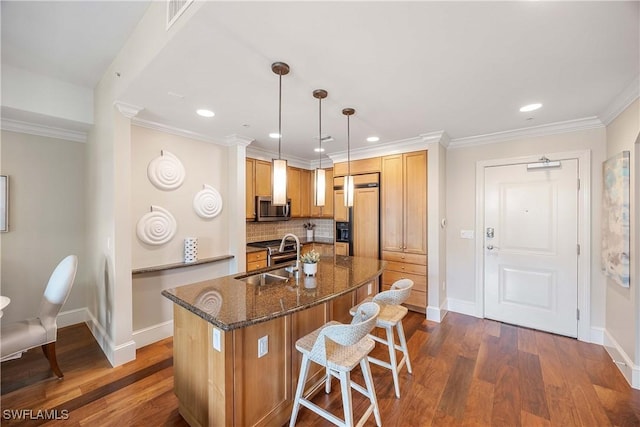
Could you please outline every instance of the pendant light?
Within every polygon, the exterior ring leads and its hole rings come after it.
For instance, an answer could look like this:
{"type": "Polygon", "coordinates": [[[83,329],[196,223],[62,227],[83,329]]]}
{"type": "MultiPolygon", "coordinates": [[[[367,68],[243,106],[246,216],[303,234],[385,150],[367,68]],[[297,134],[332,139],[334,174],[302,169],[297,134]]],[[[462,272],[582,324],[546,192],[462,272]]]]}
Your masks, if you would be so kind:
{"type": "Polygon", "coordinates": [[[272,164],[273,175],[272,182],[272,205],[278,206],[282,206],[286,205],[287,199],[287,161],[281,158],[281,147],[282,131],[281,127],[282,105],[282,76],[288,74],[290,70],[289,66],[285,63],[281,62],[274,62],[271,67],[272,71],[279,75],[279,96],[278,119],[278,159],[273,159],[272,164]]]}
{"type": "Polygon", "coordinates": [[[314,182],[315,191],[314,198],[314,206],[325,206],[325,190],[326,186],[325,175],[325,171],[322,167],[322,129],[321,125],[322,121],[321,108],[322,99],[326,98],[328,94],[327,90],[318,89],[313,92],[313,96],[319,101],[319,137],[318,135],[319,143],[319,167],[315,169],[314,182]]]}
{"type": "Polygon", "coordinates": [[[347,134],[348,150],[347,148],[348,161],[347,159],[348,167],[347,176],[344,177],[344,202],[346,207],[352,207],[353,205],[354,185],[353,176],[350,175],[350,116],[356,113],[353,108],[346,108],[342,110],[342,114],[347,116],[347,134]]]}

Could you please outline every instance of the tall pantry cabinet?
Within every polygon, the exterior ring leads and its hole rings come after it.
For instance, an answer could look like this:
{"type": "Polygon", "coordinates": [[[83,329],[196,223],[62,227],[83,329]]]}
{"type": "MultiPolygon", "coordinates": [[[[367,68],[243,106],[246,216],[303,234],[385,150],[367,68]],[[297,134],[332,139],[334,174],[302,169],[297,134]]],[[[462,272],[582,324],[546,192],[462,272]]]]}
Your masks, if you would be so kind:
{"type": "Polygon", "coordinates": [[[405,277],[414,281],[414,286],[410,297],[406,303],[419,311],[426,311],[427,303],[427,151],[420,151],[382,157],[381,168],[381,209],[382,213],[381,238],[382,259],[388,262],[382,277],[382,290],[388,290],[395,281],[405,277]]]}

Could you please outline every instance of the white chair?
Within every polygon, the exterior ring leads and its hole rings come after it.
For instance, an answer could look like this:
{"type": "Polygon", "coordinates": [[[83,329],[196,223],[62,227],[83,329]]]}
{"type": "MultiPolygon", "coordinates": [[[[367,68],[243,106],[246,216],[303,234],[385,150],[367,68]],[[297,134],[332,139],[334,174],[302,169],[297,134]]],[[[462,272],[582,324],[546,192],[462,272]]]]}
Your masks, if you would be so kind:
{"type": "Polygon", "coordinates": [[[291,427],[295,425],[300,406],[304,406],[338,426],[348,426],[354,426],[351,387],[370,399],[370,405],[358,422],[358,426],[363,425],[373,411],[377,426],[381,426],[381,419],[367,355],[374,348],[375,343],[367,336],[374,326],[380,309],[376,303],[360,304],[351,324],[343,324],[333,321],[326,324],[320,328],[301,338],[296,343],[296,349],[302,353],[303,357],[290,422],[291,427]],[[330,393],[332,376],[340,379],[344,413],[344,420],[340,419],[335,415],[311,402],[302,396],[311,362],[324,366],[327,372],[326,383],[326,392],[330,393]],[[350,371],[359,364],[361,366],[366,388],[350,380],[350,371]]]}
{"type": "Polygon", "coordinates": [[[55,343],[57,336],[57,316],[68,296],[73,284],[77,268],[77,256],[69,255],[59,263],[49,278],[40,306],[38,317],[8,324],[2,325],[0,339],[0,361],[10,360],[20,357],[22,353],[34,347],[41,346],[45,356],[48,360],[51,368],[58,378],[62,378],[63,374],[58,366],[55,351],[55,343]]]}
{"type": "MultiPolygon", "coordinates": [[[[406,316],[408,309],[400,304],[405,302],[410,295],[414,282],[409,279],[400,279],[393,284],[390,290],[384,291],[376,295],[372,298],[367,298],[362,304],[372,301],[379,304],[381,309],[375,326],[386,330],[386,340],[373,335],[368,335],[375,341],[387,346],[389,351],[389,362],[382,361],[371,356],[368,357],[369,362],[391,370],[392,372],[396,397],[400,398],[399,378],[398,377],[400,369],[406,364],[408,372],[412,374],[412,370],[405,335],[403,330],[402,319],[406,316]],[[400,345],[396,345],[394,341],[394,327],[396,328],[400,345]],[[395,350],[403,352],[403,356],[398,364],[395,350]]],[[[355,306],[350,311],[351,315],[355,314],[359,306],[355,306]]]]}

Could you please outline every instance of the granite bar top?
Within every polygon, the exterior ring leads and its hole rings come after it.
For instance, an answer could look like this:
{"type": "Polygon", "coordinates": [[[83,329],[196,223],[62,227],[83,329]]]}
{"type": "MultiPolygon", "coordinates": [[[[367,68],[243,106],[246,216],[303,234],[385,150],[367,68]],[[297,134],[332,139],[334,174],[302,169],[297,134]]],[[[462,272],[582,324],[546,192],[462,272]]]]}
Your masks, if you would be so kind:
{"type": "Polygon", "coordinates": [[[298,278],[288,273],[288,280],[271,284],[255,285],[241,279],[276,270],[278,275],[282,274],[282,267],[262,269],[248,275],[242,273],[163,290],[162,295],[198,316],[225,331],[241,328],[263,322],[314,306],[348,293],[370,282],[380,275],[386,265],[385,261],[369,258],[341,256],[321,257],[315,277],[306,277],[302,271],[298,278]]]}

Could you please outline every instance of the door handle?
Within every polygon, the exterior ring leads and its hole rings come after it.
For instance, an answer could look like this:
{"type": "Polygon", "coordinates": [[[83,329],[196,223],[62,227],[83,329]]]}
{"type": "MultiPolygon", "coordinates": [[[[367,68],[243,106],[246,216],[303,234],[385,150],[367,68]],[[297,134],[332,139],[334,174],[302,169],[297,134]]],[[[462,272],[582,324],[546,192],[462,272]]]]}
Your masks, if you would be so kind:
{"type": "Polygon", "coordinates": [[[485,247],[490,251],[494,249],[500,249],[496,246],[494,246],[490,244],[485,247]]]}

